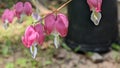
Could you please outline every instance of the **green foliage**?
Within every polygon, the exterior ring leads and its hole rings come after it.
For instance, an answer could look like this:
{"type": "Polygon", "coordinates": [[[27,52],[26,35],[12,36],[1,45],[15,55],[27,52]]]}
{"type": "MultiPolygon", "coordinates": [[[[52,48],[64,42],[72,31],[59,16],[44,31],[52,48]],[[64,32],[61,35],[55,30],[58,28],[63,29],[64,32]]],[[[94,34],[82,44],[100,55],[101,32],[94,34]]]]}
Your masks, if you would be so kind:
{"type": "Polygon", "coordinates": [[[0,16],[1,16],[4,10],[5,9],[0,9],[0,16]]]}
{"type": "Polygon", "coordinates": [[[52,35],[48,36],[46,36],[45,41],[53,40],[54,38],[54,36],[52,35]]]}
{"type": "Polygon", "coordinates": [[[5,66],[5,68],[14,68],[14,63],[9,62],[9,64],[8,62],[5,66]]]}
{"type": "Polygon", "coordinates": [[[34,21],[32,17],[33,16],[27,16],[29,17],[25,17],[25,21],[26,19],[25,23],[28,25],[32,24],[34,21]]]}
{"type": "Polygon", "coordinates": [[[10,8],[14,6],[12,5],[18,1],[16,0],[0,0],[0,5],[4,5],[4,7],[0,8],[0,10],[4,8],[10,8]]]}
{"type": "Polygon", "coordinates": [[[2,51],[2,55],[5,56],[7,56],[9,51],[9,47],[4,45],[1,51],[2,51]]]}
{"type": "Polygon", "coordinates": [[[1,47],[1,52],[3,56],[8,56],[10,52],[10,47],[12,44],[10,40],[8,38],[3,46],[2,44],[1,47]]]}
{"type": "Polygon", "coordinates": [[[120,45],[115,43],[113,43],[112,46],[113,49],[117,51],[120,51],[120,45]]]}
{"type": "Polygon", "coordinates": [[[35,61],[36,60],[31,60],[32,67],[34,67],[35,68],[39,62],[35,61]]]}
{"type": "Polygon", "coordinates": [[[95,53],[93,52],[86,52],[86,54],[89,58],[90,57],[95,53]]]}
{"type": "Polygon", "coordinates": [[[65,49],[70,51],[72,49],[70,48],[64,43],[62,43],[62,47],[65,48],[65,49]]]}
{"type": "Polygon", "coordinates": [[[78,52],[79,51],[81,47],[79,46],[75,48],[74,51],[74,52],[78,52]]]}
{"type": "Polygon", "coordinates": [[[45,66],[48,65],[52,64],[53,62],[49,60],[47,61],[45,61],[45,66]]]}
{"type": "Polygon", "coordinates": [[[16,62],[16,66],[17,65],[20,67],[26,67],[27,59],[23,58],[19,58],[16,62]]]}

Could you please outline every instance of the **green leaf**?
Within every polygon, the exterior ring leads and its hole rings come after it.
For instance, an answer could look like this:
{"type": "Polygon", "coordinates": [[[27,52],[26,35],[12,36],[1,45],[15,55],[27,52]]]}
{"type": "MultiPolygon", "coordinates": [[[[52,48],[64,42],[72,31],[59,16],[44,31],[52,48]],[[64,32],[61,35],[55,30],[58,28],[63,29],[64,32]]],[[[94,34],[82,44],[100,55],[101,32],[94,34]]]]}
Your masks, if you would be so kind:
{"type": "Polygon", "coordinates": [[[9,51],[9,48],[6,46],[5,45],[2,49],[2,53],[4,56],[8,56],[7,55],[9,51]]]}
{"type": "Polygon", "coordinates": [[[5,44],[8,46],[9,46],[13,43],[10,42],[12,41],[8,39],[8,41],[7,39],[5,44]]]}
{"type": "Polygon", "coordinates": [[[115,43],[113,43],[112,46],[113,49],[117,51],[120,51],[120,45],[119,45],[115,43]]]}
{"type": "Polygon", "coordinates": [[[6,68],[14,68],[14,64],[10,62],[6,64],[5,67],[6,68]]]}
{"type": "Polygon", "coordinates": [[[33,23],[33,20],[32,16],[28,16],[30,17],[26,17],[26,23],[29,25],[33,23]]]}
{"type": "Polygon", "coordinates": [[[74,49],[75,52],[79,51],[81,47],[79,46],[74,49]]]}
{"type": "Polygon", "coordinates": [[[38,63],[36,61],[32,61],[32,65],[34,66],[38,63]]]}
{"type": "Polygon", "coordinates": [[[95,53],[91,52],[86,52],[85,54],[89,57],[93,55],[95,53]]]}
{"type": "Polygon", "coordinates": [[[27,60],[23,58],[19,58],[16,63],[21,66],[26,66],[27,60]]]}
{"type": "Polygon", "coordinates": [[[68,50],[71,50],[70,46],[69,48],[64,42],[62,45],[62,47],[68,50]]]}
{"type": "Polygon", "coordinates": [[[54,62],[47,60],[49,61],[45,61],[45,65],[48,65],[53,63],[54,62]]]}

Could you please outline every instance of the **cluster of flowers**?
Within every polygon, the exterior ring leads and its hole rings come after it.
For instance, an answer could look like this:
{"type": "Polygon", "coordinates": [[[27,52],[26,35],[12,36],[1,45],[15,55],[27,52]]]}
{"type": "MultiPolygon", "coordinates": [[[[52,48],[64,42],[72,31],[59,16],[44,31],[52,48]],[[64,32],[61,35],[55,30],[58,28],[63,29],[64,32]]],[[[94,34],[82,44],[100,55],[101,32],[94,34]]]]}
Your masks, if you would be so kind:
{"type": "MultiPolygon", "coordinates": [[[[35,46],[39,45],[43,45],[42,44],[44,41],[44,39],[46,35],[50,35],[50,34],[54,35],[54,44],[56,48],[58,48],[59,42],[59,36],[64,37],[67,35],[68,29],[68,23],[69,25],[67,17],[63,14],[61,13],[55,12],[48,14],[43,18],[42,19],[39,15],[39,13],[33,12],[31,4],[28,2],[22,3],[24,2],[19,2],[14,5],[14,9],[12,10],[8,9],[7,8],[4,12],[2,16],[2,21],[4,25],[5,28],[7,28],[7,25],[10,23],[12,23],[14,17],[18,17],[17,18],[20,23],[24,21],[22,20],[25,15],[27,16],[31,16],[38,22],[35,24],[33,24],[29,26],[26,28],[24,36],[22,37],[22,41],[25,46],[25,47],[30,48],[30,52],[31,52],[33,58],[35,58],[35,57],[37,53],[37,47],[35,46]],[[41,24],[41,20],[44,20],[44,24],[41,24]]],[[[89,6],[91,11],[92,11],[91,18],[91,19],[95,25],[98,25],[100,21],[101,17],[101,12],[100,14],[101,10],[102,0],[87,0],[87,2],[89,6]]],[[[63,5],[70,3],[69,2],[73,0],[69,0],[68,2],[63,5]]]]}
{"type": "Polygon", "coordinates": [[[60,13],[52,13],[48,14],[43,18],[42,19],[39,15],[39,13],[33,12],[32,5],[31,6],[30,2],[24,2],[26,3],[20,2],[19,2],[14,5],[14,9],[12,10],[8,9],[7,8],[4,12],[2,16],[2,21],[4,25],[5,28],[7,28],[7,25],[11,23],[12,23],[12,22],[14,18],[14,17],[18,17],[16,18],[21,22],[23,22],[22,19],[24,15],[28,16],[32,16],[34,20],[35,19],[38,22],[30,25],[26,28],[24,36],[22,36],[22,41],[25,47],[30,48],[30,52],[31,52],[33,58],[35,58],[37,53],[37,47],[35,46],[40,45],[42,45],[44,41],[44,39],[46,35],[50,35],[50,34],[54,35],[54,44],[57,49],[60,44],[59,43],[59,38],[58,38],[59,36],[64,37],[67,35],[68,27],[68,20],[66,16],[64,14],[60,13]],[[41,20],[44,20],[44,24],[41,24],[41,20]]]}
{"type": "Polygon", "coordinates": [[[18,20],[22,19],[23,14],[28,15],[26,16],[30,16],[32,13],[32,7],[30,3],[29,2],[25,2],[24,5],[22,2],[18,2],[15,6],[14,4],[14,9],[13,10],[7,9],[5,9],[4,13],[2,15],[2,21],[4,25],[5,28],[7,28],[7,26],[10,22],[11,24],[15,16],[16,17],[18,18],[18,20]]]}

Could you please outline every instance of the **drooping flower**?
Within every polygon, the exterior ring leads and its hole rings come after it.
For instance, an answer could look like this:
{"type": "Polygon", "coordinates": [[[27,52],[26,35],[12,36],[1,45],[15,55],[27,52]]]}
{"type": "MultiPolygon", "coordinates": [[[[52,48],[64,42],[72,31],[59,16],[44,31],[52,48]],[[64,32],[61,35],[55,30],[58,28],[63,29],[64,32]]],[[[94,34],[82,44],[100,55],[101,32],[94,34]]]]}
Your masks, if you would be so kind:
{"type": "Polygon", "coordinates": [[[68,25],[68,21],[67,17],[63,14],[60,13],[55,16],[54,14],[49,14],[51,15],[46,16],[45,21],[45,26],[44,26],[47,34],[49,35],[50,34],[53,32],[53,33],[57,32],[60,36],[65,37],[67,35],[68,25]]]}
{"type": "Polygon", "coordinates": [[[55,28],[58,33],[59,31],[59,34],[61,37],[65,37],[67,35],[68,29],[68,20],[66,16],[62,14],[58,14],[57,16],[57,20],[55,24],[55,28]]]}
{"type": "Polygon", "coordinates": [[[20,2],[16,3],[16,5],[14,7],[16,15],[16,16],[21,24],[21,21],[22,23],[25,15],[30,16],[32,13],[32,5],[28,2],[22,3],[24,2],[20,2]]]}
{"type": "Polygon", "coordinates": [[[30,3],[29,2],[25,2],[24,5],[24,13],[28,16],[30,16],[32,13],[32,7],[30,3]]]}
{"type": "Polygon", "coordinates": [[[25,34],[22,38],[22,41],[25,47],[30,48],[30,50],[32,54],[33,58],[35,58],[37,52],[36,48],[37,50],[36,45],[40,44],[41,46],[44,40],[44,35],[43,31],[44,33],[43,28],[41,24],[37,24],[34,26],[32,25],[28,26],[25,32],[25,34]],[[35,48],[34,49],[34,50],[31,49],[35,48]]]}
{"type": "Polygon", "coordinates": [[[38,25],[32,26],[33,25],[28,26],[25,32],[25,34],[22,38],[22,41],[25,46],[25,47],[29,48],[31,46],[35,43],[40,44],[42,44],[44,40],[44,35],[43,31],[44,33],[43,28],[41,24],[36,24],[38,25]]]}
{"type": "Polygon", "coordinates": [[[16,3],[16,5],[14,7],[16,14],[17,17],[20,18],[20,15],[23,13],[24,9],[23,10],[24,7],[22,2],[20,2],[16,3]]]}
{"type": "Polygon", "coordinates": [[[91,11],[92,11],[91,18],[91,19],[95,25],[99,25],[100,20],[102,16],[100,12],[101,12],[102,0],[87,0],[87,2],[89,6],[91,11]]]}
{"type": "Polygon", "coordinates": [[[68,20],[66,16],[64,14],[60,13],[56,15],[52,14],[50,14],[45,17],[45,23],[44,24],[46,25],[44,25],[46,33],[49,35],[49,34],[53,33],[54,37],[55,35],[54,42],[55,45],[57,49],[58,48],[59,42],[59,34],[61,37],[65,37],[67,35],[68,29],[68,20]]]}
{"type": "Polygon", "coordinates": [[[14,11],[7,9],[5,9],[4,13],[2,15],[2,21],[5,28],[7,28],[8,23],[12,23],[12,22],[14,18],[14,11]]]}

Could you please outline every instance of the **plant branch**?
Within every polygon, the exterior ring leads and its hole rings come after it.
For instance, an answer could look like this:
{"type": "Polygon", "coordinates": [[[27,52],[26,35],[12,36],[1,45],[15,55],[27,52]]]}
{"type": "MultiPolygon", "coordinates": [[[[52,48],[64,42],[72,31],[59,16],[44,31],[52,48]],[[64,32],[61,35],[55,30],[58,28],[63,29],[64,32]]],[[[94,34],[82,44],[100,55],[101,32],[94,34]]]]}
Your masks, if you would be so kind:
{"type": "MultiPolygon", "coordinates": [[[[53,11],[48,15],[44,16],[39,20],[36,22],[34,23],[38,23],[39,22],[48,16],[54,13],[57,13],[59,11],[72,1],[73,0],[69,0],[66,2],[57,9],[53,11]]],[[[33,0],[33,1],[34,1],[35,0],[33,0]]]]}

